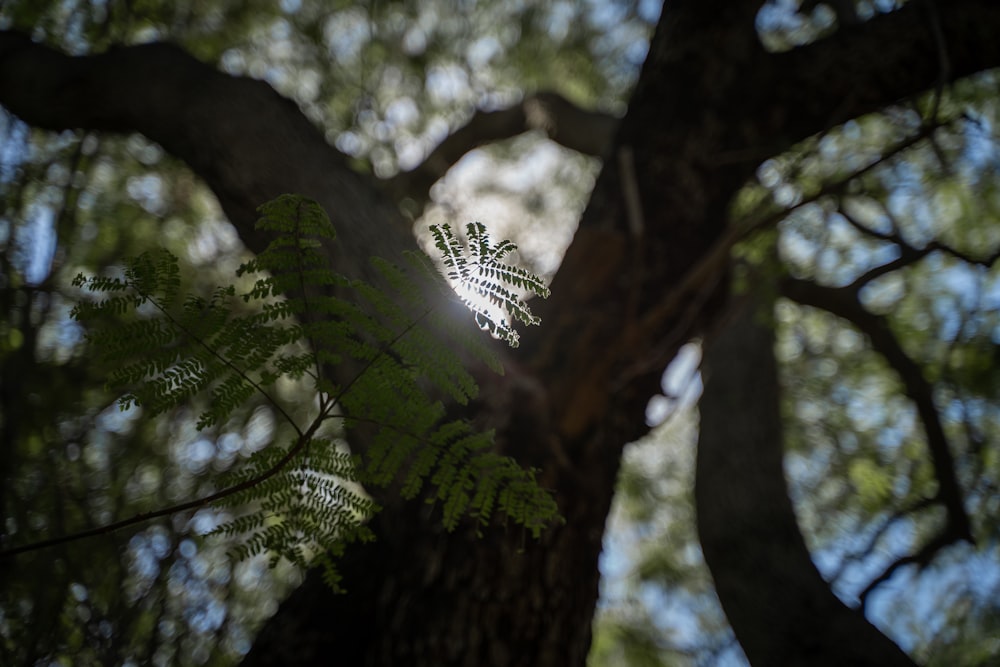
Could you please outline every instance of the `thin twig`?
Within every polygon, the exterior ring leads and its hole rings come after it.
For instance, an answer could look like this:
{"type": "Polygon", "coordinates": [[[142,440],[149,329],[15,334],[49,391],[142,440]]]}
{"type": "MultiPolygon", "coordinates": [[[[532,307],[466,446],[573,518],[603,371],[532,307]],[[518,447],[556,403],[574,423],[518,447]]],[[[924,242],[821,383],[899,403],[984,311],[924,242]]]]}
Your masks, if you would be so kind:
{"type": "Polygon", "coordinates": [[[95,536],[111,533],[127,527],[158,518],[200,508],[227,497],[256,486],[277,474],[303,450],[321,423],[317,418],[309,429],[301,434],[292,448],[273,466],[257,476],[203,497],[157,510],[137,514],[131,517],[105,525],[71,534],[30,543],[22,546],[0,550],[0,559],[14,556],[19,554],[43,549],[95,536]]]}

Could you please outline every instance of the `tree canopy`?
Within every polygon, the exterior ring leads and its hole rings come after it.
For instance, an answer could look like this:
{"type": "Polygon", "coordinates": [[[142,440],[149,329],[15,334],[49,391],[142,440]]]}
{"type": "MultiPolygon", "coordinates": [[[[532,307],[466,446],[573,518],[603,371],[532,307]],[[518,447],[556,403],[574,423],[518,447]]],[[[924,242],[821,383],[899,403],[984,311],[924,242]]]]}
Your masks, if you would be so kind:
{"type": "MultiPolygon", "coordinates": [[[[696,2],[390,2],[3,1],[0,5],[0,309],[0,664],[51,664],[665,665],[728,664],[987,665],[1000,655],[997,346],[1000,341],[998,87],[1000,8],[988,0],[696,2]],[[159,511],[218,493],[221,474],[278,454],[317,407],[301,386],[272,377],[274,399],[246,389],[120,411],[111,377],[130,377],[121,357],[102,358],[88,342],[112,313],[100,312],[86,329],[69,316],[82,297],[71,281],[82,272],[109,286],[132,258],[168,251],[180,263],[170,283],[203,311],[241,265],[265,268],[270,238],[256,225],[258,206],[291,194],[306,196],[328,215],[339,238],[317,252],[346,285],[386,281],[376,262],[435,247],[461,278],[467,244],[505,257],[515,241],[522,266],[504,276],[543,275],[552,297],[529,304],[542,321],[512,350],[482,334],[505,373],[495,376],[470,354],[454,369],[480,390],[444,398],[440,412],[496,436],[491,454],[533,473],[562,516],[539,531],[443,511],[432,484],[349,487],[383,507],[364,526],[370,536],[335,555],[342,593],[326,586],[312,556],[284,560],[229,535],[208,535],[238,510],[209,505],[159,517],[159,511]],[[80,533],[93,536],[21,552],[22,547],[80,533]],[[148,512],[152,520],[110,532],[102,528],[148,512]]],[[[362,462],[418,456],[360,427],[336,445],[362,462]]],[[[445,317],[474,319],[443,296],[430,296],[445,317]]],[[[233,333],[225,343],[247,358],[259,353],[233,333]]],[[[351,315],[330,310],[315,326],[341,326],[351,315]]],[[[385,414],[407,407],[389,399],[371,403],[385,414]]],[[[435,385],[429,361],[413,386],[435,385]]],[[[440,416],[429,402],[408,423],[440,416]]],[[[295,287],[276,279],[275,288],[295,303],[295,287]]]]}

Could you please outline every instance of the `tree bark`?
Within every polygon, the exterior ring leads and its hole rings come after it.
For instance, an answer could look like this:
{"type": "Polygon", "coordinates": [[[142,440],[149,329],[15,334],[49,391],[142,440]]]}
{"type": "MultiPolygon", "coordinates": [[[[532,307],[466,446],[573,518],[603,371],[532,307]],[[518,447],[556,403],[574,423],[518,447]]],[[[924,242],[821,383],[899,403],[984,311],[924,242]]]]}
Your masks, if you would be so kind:
{"type": "MultiPolygon", "coordinates": [[[[419,503],[390,505],[376,520],[377,543],[352,548],[342,563],[348,594],[334,598],[311,576],[261,634],[246,662],[252,665],[280,664],[451,665],[584,665],[598,582],[597,560],[622,446],[643,432],[646,400],[658,390],[660,373],[676,348],[710,319],[724,281],[719,275],[679,299],[680,308],[658,308],[724,231],[730,200],[760,162],[807,136],[925,89],[1000,63],[1000,9],[986,0],[953,2],[936,28],[918,3],[789,54],[767,54],[757,43],[753,21],[759,2],[667,2],[634,95],[573,243],[552,286],[553,297],[539,307],[543,328],[526,336],[517,355],[510,354],[507,375],[486,385],[474,416],[481,425],[497,428],[502,450],[541,470],[541,482],[555,492],[567,522],[536,541],[496,527],[478,540],[471,525],[444,534],[435,514],[419,503]],[[936,33],[943,36],[949,66],[942,70],[936,33]]],[[[0,31],[0,103],[32,125],[50,129],[80,128],[142,133],[185,161],[205,180],[250,249],[262,247],[252,230],[255,206],[283,192],[314,197],[329,211],[342,239],[333,264],[345,274],[362,272],[365,258],[413,246],[402,218],[376,182],[354,173],[294,106],[262,83],[221,74],[167,45],[130,46],[92,57],[67,58],[18,34],[0,31]]],[[[777,620],[759,628],[762,642],[780,643],[795,616],[831,610],[827,603],[800,596],[797,607],[755,607],[777,620]]],[[[763,590],[812,577],[804,570],[774,578],[764,569],[755,585],[763,590]]],[[[722,582],[741,576],[740,564],[713,558],[714,575],[722,582]]],[[[736,490],[712,490],[713,476],[702,482],[702,504],[736,490]]],[[[760,446],[780,461],[780,443],[769,439],[760,446]]],[[[740,531],[744,540],[768,540],[771,535],[740,531]]],[[[719,586],[725,606],[732,589],[719,586]]],[[[780,475],[772,465],[763,475],[780,475]]]]}

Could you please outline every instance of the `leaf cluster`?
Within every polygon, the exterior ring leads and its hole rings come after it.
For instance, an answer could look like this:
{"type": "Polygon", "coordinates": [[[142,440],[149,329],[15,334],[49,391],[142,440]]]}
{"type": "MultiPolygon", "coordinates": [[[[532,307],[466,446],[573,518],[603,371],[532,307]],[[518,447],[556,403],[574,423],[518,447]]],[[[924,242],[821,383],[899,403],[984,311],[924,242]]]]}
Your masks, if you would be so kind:
{"type": "Polygon", "coordinates": [[[512,325],[516,320],[531,326],[541,323],[515,290],[547,298],[550,292],[540,278],[525,269],[507,264],[503,261],[518,248],[510,240],[503,240],[492,246],[485,225],[479,222],[468,223],[466,230],[467,246],[458,239],[447,225],[429,227],[447,270],[447,277],[455,283],[460,299],[475,315],[477,324],[513,347],[519,345],[519,335],[512,325]]]}
{"type": "MultiPolygon", "coordinates": [[[[99,354],[116,362],[108,384],[121,392],[120,408],[139,407],[155,415],[207,395],[207,407],[198,418],[198,428],[224,425],[233,412],[257,393],[295,430],[291,441],[262,448],[237,469],[215,480],[217,490],[203,501],[238,509],[216,532],[236,539],[235,555],[243,557],[266,552],[303,566],[318,559],[327,565],[328,581],[337,583],[331,559],[350,540],[372,538],[364,523],[378,508],[360,485],[398,488],[402,496],[441,504],[444,526],[453,530],[466,515],[484,524],[498,511],[536,534],[558,516],[554,500],[535,483],[534,473],[493,452],[493,434],[476,432],[466,421],[446,419],[445,400],[464,404],[477,393],[476,383],[464,366],[460,353],[476,355],[499,369],[485,345],[432,309],[418,284],[441,279],[429,258],[408,254],[405,267],[373,259],[380,285],[348,278],[331,270],[324,247],[336,238],[327,214],[316,202],[288,194],[261,206],[257,229],[275,235],[267,249],[239,268],[238,277],[253,284],[242,293],[233,285],[218,287],[209,298],[181,297],[177,259],[164,251],[148,252],[128,262],[121,277],[78,276],[74,283],[98,297],[78,304],[72,316],[91,325],[88,335],[99,354]],[[311,417],[301,424],[278,399],[278,382],[308,382],[316,396],[311,417]],[[366,443],[362,456],[349,453],[343,443],[355,436],[366,443]]],[[[446,264],[456,276],[516,320],[538,323],[512,289],[548,293],[537,277],[501,262],[515,247],[507,241],[491,247],[483,225],[471,225],[472,259],[466,257],[448,228],[436,228],[446,264]]],[[[513,344],[518,340],[507,319],[498,322],[474,307],[478,323],[513,344]]]]}

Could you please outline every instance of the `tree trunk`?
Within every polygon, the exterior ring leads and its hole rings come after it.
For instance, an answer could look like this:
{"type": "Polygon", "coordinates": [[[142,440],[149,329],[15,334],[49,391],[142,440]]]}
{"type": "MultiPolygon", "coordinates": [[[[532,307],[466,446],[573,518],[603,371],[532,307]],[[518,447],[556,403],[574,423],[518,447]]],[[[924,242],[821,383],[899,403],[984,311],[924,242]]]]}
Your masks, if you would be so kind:
{"type": "MultiPolygon", "coordinates": [[[[677,348],[711,318],[724,277],[725,254],[714,247],[724,231],[731,199],[760,162],[807,136],[940,83],[1000,63],[999,8],[987,0],[954,2],[933,28],[917,3],[805,48],[781,55],[764,53],[755,37],[756,1],[667,2],[632,101],[580,227],[552,287],[553,297],[541,306],[542,328],[526,336],[505,377],[487,383],[472,418],[498,430],[501,449],[541,471],[541,482],[555,492],[567,522],[536,541],[515,531],[492,527],[481,540],[470,525],[445,534],[436,514],[420,503],[391,504],[376,520],[377,543],[352,547],[341,565],[348,593],[335,598],[311,575],[264,629],[246,660],[246,664],[481,665],[583,665],[589,648],[591,620],[597,598],[598,556],[622,446],[643,433],[646,401],[658,390],[660,373],[677,348]],[[937,33],[949,47],[949,70],[941,71],[937,33]]],[[[364,258],[412,245],[402,220],[377,184],[354,173],[294,106],[260,82],[225,76],[164,44],[126,47],[98,56],[71,59],[32,43],[21,34],[0,31],[0,103],[29,123],[49,129],[80,128],[143,133],[189,164],[211,187],[249,248],[261,248],[252,230],[254,206],[282,192],[313,196],[329,211],[342,240],[334,266],[343,273],[361,272],[364,258]]],[[[762,606],[769,598],[729,600],[744,573],[740,562],[711,558],[726,611],[752,608],[774,616],[773,624],[753,627],[765,645],[784,643],[795,618],[816,613],[836,614],[820,581],[785,606],[762,606]]],[[[780,483],[780,442],[771,438],[758,443],[772,464],[760,473],[772,490],[780,483]]],[[[754,586],[763,591],[810,579],[810,573],[762,571],[754,586]]],[[[701,480],[702,506],[720,497],[709,475],[701,480]]],[[[773,536],[738,530],[739,538],[763,544],[773,536]]]]}
{"type": "Polygon", "coordinates": [[[773,299],[762,298],[754,304],[743,303],[718,337],[707,343],[703,365],[704,391],[699,405],[701,415],[696,470],[695,501],[700,542],[726,615],[751,664],[814,667],[914,665],[905,653],[870,624],[859,610],[850,609],[836,598],[815,567],[797,525],[783,473],[782,426],[779,411],[779,388],[774,354],[773,299]]]}

